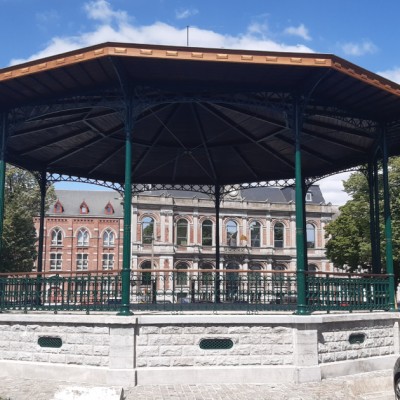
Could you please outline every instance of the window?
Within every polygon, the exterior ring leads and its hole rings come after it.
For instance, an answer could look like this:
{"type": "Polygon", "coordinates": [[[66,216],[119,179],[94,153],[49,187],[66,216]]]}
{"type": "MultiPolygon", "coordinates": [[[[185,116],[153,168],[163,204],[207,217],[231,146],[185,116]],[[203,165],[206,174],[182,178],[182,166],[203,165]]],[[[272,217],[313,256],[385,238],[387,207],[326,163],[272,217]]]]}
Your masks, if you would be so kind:
{"type": "Polygon", "coordinates": [[[261,226],[259,222],[257,222],[255,221],[250,224],[250,231],[251,247],[260,247],[260,246],[261,226]]]}
{"type": "Polygon", "coordinates": [[[57,213],[63,213],[64,210],[62,205],[60,201],[58,199],[54,206],[54,212],[57,213]]]}
{"type": "Polygon", "coordinates": [[[314,225],[313,225],[309,223],[309,224],[306,225],[307,246],[307,248],[315,248],[315,229],[314,225]]]}
{"type": "Polygon", "coordinates": [[[114,209],[110,202],[109,201],[105,207],[105,213],[106,215],[110,215],[114,214],[114,209]]]}
{"type": "Polygon", "coordinates": [[[85,229],[83,228],[78,231],[77,240],[77,245],[82,247],[86,247],[89,246],[89,232],[85,229]]]}
{"type": "Polygon", "coordinates": [[[312,202],[312,193],[308,192],[306,194],[306,202],[312,202]]]}
{"type": "Polygon", "coordinates": [[[212,246],[212,228],[213,226],[212,221],[208,220],[205,220],[202,224],[202,245],[205,246],[212,246]]]}
{"type": "Polygon", "coordinates": [[[213,280],[212,265],[208,263],[201,265],[201,270],[205,272],[201,272],[201,280],[200,278],[201,285],[207,286],[211,286],[213,284],[213,280]]]}
{"type": "MultiPolygon", "coordinates": [[[[147,285],[145,286],[151,285],[151,272],[142,272],[141,277],[141,285],[147,285]]],[[[144,270],[151,270],[151,265],[150,261],[147,261],[143,263],[141,267],[144,270]]]]}
{"type": "Polygon", "coordinates": [[[286,270],[286,267],[282,265],[274,265],[272,269],[273,271],[277,271],[279,272],[273,274],[272,277],[272,282],[273,288],[277,295],[281,295],[286,292],[287,286],[287,282],[286,275],[282,272],[286,270]]]}
{"type": "Polygon", "coordinates": [[[153,218],[149,217],[145,217],[142,221],[142,243],[145,244],[151,244],[153,240],[154,228],[154,222],[153,218]]]}
{"type": "Polygon", "coordinates": [[[62,269],[62,254],[60,253],[51,253],[50,256],[50,270],[54,271],[58,271],[62,269]]]}
{"type": "Polygon", "coordinates": [[[281,223],[276,223],[274,226],[274,247],[277,248],[283,248],[284,246],[284,225],[281,223]]]}
{"type": "Polygon", "coordinates": [[[237,246],[237,226],[236,222],[232,221],[229,221],[226,226],[227,236],[227,245],[233,247],[237,246]]]}
{"type": "Polygon", "coordinates": [[[309,264],[307,270],[310,272],[317,272],[318,270],[317,266],[313,264],[309,264]]]}
{"type": "MultiPolygon", "coordinates": [[[[233,272],[227,272],[225,278],[225,291],[226,301],[234,301],[239,300],[238,296],[240,289],[240,279],[239,274],[240,273],[236,272],[231,271],[233,272]]],[[[240,268],[238,264],[234,263],[229,263],[226,267],[227,270],[237,270],[240,268]]]]}
{"type": "Polygon", "coordinates": [[[79,270],[88,270],[88,254],[77,254],[76,265],[76,269],[79,270]]]}
{"type": "Polygon", "coordinates": [[[256,264],[252,265],[251,264],[249,268],[251,272],[248,272],[248,276],[249,286],[252,287],[256,286],[260,286],[261,282],[261,273],[255,271],[261,271],[262,267],[260,265],[256,264]]]}
{"type": "Polygon", "coordinates": [[[177,223],[177,245],[186,246],[187,246],[188,240],[187,242],[188,230],[188,224],[187,220],[183,219],[179,219],[177,223]]]}
{"type": "MultiPolygon", "coordinates": [[[[176,285],[182,286],[188,284],[188,276],[187,272],[176,272],[176,285]]],[[[179,263],[176,267],[177,270],[187,270],[188,268],[187,264],[183,263],[179,263]]]]}
{"type": "Polygon", "coordinates": [[[108,229],[104,232],[103,237],[103,246],[106,247],[110,247],[114,246],[115,242],[115,237],[114,232],[109,229],[108,229]]]}
{"type": "Polygon", "coordinates": [[[87,214],[89,213],[89,209],[86,203],[87,202],[82,202],[80,206],[80,213],[83,214],[87,214]]]}
{"type": "Polygon", "coordinates": [[[102,255],[102,266],[103,270],[112,270],[114,265],[114,254],[106,253],[102,255]]]}
{"type": "Polygon", "coordinates": [[[60,228],[56,228],[52,230],[51,235],[51,245],[54,246],[62,246],[63,242],[63,237],[62,232],[60,228]]]}

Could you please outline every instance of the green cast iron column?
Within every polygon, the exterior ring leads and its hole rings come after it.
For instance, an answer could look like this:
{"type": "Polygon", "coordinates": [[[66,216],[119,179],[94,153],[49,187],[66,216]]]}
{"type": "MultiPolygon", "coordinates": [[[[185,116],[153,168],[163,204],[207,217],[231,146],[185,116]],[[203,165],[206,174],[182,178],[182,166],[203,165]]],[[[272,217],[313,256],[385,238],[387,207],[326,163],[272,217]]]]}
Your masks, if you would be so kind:
{"type": "Polygon", "coordinates": [[[302,315],[307,314],[306,295],[305,262],[305,238],[304,225],[305,221],[304,210],[305,209],[304,202],[305,200],[303,190],[303,186],[301,154],[301,147],[300,114],[300,108],[297,100],[294,107],[294,119],[295,151],[295,196],[296,218],[296,250],[297,268],[296,272],[297,280],[297,314],[302,315]]]}
{"type": "Polygon", "coordinates": [[[44,226],[45,208],[46,188],[47,184],[46,173],[44,170],[41,174],[39,182],[41,199],[40,197],[40,215],[39,230],[38,253],[38,259],[37,272],[43,272],[43,257],[44,235],[44,226]]]}
{"type": "Polygon", "coordinates": [[[374,188],[375,183],[374,176],[373,164],[371,160],[368,164],[368,177],[369,199],[369,203],[370,225],[371,249],[372,257],[372,272],[377,268],[375,266],[379,264],[377,260],[380,255],[377,253],[376,240],[375,217],[375,207],[374,188]]]}
{"type": "Polygon", "coordinates": [[[131,215],[132,189],[131,180],[132,146],[131,139],[133,124],[132,108],[133,106],[131,102],[127,102],[125,126],[126,143],[125,148],[125,173],[124,196],[124,223],[123,246],[123,262],[121,274],[122,287],[121,302],[121,306],[118,315],[127,316],[132,314],[130,310],[130,275],[131,253],[131,215]]]}
{"type": "Polygon", "coordinates": [[[4,218],[5,196],[5,185],[6,163],[5,159],[6,147],[6,141],[8,134],[8,126],[7,113],[3,112],[1,115],[1,140],[0,145],[1,143],[0,156],[0,254],[2,250],[3,234],[4,218]]]}
{"type": "Polygon", "coordinates": [[[374,176],[374,180],[375,216],[374,220],[375,222],[375,235],[376,257],[376,263],[373,267],[373,272],[378,274],[382,272],[381,263],[381,243],[380,220],[379,197],[379,183],[378,160],[378,156],[376,156],[373,163],[374,176]]]}
{"type": "Polygon", "coordinates": [[[387,146],[386,131],[383,131],[382,139],[383,149],[383,180],[384,202],[385,235],[386,249],[386,272],[389,276],[389,307],[390,311],[395,311],[395,287],[394,272],[393,263],[392,240],[392,226],[391,222],[390,199],[389,189],[388,172],[388,157],[387,146]]]}
{"type": "Polygon", "coordinates": [[[220,276],[219,272],[220,266],[220,225],[219,221],[220,213],[220,188],[219,184],[215,184],[215,198],[216,220],[216,230],[215,237],[216,243],[215,241],[216,251],[216,265],[215,288],[215,303],[220,303],[221,299],[220,298],[220,276]]]}

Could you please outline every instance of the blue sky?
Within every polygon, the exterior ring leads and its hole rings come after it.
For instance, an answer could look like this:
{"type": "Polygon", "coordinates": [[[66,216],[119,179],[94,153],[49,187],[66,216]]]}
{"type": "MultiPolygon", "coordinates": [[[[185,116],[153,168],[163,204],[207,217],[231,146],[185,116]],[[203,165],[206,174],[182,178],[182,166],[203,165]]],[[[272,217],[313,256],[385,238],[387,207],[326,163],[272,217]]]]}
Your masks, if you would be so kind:
{"type": "MultiPolygon", "coordinates": [[[[398,21],[400,10],[400,0],[386,0],[381,3],[370,0],[249,0],[245,1],[231,0],[107,0],[0,0],[0,31],[2,47],[0,54],[0,68],[25,61],[108,41],[179,45],[185,46],[187,39],[187,26],[189,26],[189,41],[191,46],[303,52],[332,53],[374,72],[400,83],[400,25],[398,21]]],[[[323,181],[322,186],[326,200],[341,205],[347,198],[340,192],[342,175],[323,181]]]]}

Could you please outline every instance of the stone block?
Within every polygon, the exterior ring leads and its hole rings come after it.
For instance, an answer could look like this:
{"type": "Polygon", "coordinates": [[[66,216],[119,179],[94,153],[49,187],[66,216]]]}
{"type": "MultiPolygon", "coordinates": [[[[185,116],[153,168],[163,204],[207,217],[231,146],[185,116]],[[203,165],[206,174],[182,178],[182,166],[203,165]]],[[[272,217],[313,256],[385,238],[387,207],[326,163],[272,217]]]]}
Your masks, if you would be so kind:
{"type": "Polygon", "coordinates": [[[162,356],[172,356],[170,357],[181,356],[182,354],[182,346],[160,346],[159,351],[159,355],[162,356]]]}

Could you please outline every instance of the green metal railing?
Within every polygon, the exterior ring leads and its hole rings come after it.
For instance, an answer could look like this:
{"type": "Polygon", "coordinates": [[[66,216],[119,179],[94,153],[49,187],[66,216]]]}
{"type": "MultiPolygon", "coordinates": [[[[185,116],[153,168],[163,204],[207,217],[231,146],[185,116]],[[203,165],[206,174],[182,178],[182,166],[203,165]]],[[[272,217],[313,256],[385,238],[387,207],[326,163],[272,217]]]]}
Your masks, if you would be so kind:
{"type": "MultiPolygon", "coordinates": [[[[206,311],[215,312],[225,310],[253,312],[264,311],[296,311],[298,298],[296,272],[268,271],[218,270],[218,276],[214,270],[141,270],[131,270],[129,286],[129,307],[131,311],[206,311]],[[219,288],[215,285],[219,280],[219,288]]],[[[36,273],[0,274],[0,310],[18,310],[26,312],[38,310],[63,311],[84,311],[88,313],[96,311],[120,311],[122,296],[121,271],[100,271],[96,272],[36,273]]],[[[388,275],[369,275],[337,273],[321,273],[305,272],[305,296],[307,313],[318,311],[388,310],[390,301],[389,280],[388,275]]]]}

